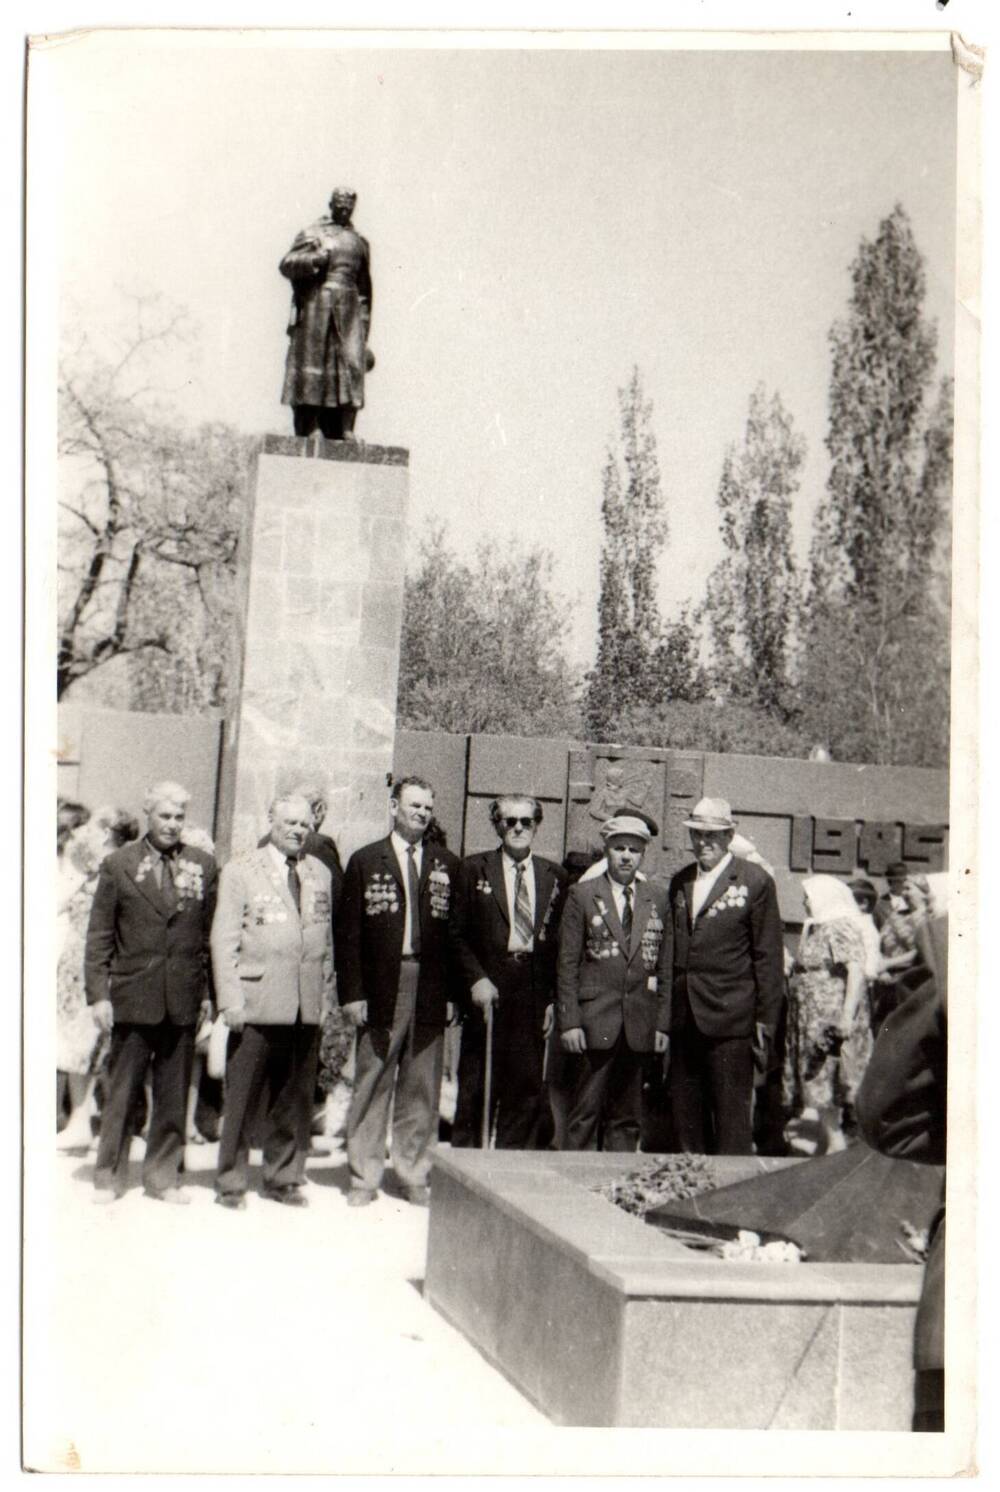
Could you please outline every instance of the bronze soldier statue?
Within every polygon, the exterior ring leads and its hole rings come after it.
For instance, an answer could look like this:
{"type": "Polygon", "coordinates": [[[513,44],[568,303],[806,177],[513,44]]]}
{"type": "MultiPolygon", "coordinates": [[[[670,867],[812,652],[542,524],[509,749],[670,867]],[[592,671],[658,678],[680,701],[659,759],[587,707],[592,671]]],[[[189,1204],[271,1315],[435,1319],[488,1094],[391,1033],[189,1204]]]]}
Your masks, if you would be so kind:
{"type": "Polygon", "coordinates": [[[308,436],[318,429],[327,439],[352,441],[357,411],[364,406],[364,375],[375,363],[367,344],[372,302],[369,244],[351,225],[357,195],[349,189],[335,188],[330,199],[330,213],[299,233],[280,265],[280,272],[293,282],[293,301],[288,330],[289,340],[282,403],[292,405],[295,435],[308,436]]]}

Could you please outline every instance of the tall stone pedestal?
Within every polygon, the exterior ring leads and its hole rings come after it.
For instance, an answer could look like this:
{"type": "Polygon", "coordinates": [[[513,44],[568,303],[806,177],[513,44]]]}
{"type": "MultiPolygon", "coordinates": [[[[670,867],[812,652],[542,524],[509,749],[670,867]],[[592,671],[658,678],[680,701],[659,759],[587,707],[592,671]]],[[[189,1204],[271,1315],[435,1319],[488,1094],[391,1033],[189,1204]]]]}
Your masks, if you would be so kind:
{"type": "Polygon", "coordinates": [[[239,550],[237,607],[238,693],[225,725],[216,838],[222,860],[255,845],[265,830],[268,805],[276,794],[303,780],[319,778],[328,785],[327,832],[335,834],[343,860],[360,845],[387,832],[387,781],[392,765],[403,590],[408,453],[403,449],[267,436],[251,463],[246,517],[239,550]]]}

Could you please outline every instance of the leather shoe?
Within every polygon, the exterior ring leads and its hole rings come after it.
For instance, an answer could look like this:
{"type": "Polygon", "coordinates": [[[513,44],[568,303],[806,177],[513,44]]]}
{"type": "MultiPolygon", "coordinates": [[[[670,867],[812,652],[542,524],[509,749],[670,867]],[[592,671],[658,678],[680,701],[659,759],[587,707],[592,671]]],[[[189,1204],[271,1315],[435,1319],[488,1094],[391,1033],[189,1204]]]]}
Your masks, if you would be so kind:
{"type": "Polygon", "coordinates": [[[429,1185],[411,1186],[405,1188],[404,1194],[408,1202],[413,1205],[425,1207],[429,1206],[431,1194],[429,1185]]]}
{"type": "Polygon", "coordinates": [[[235,1193],[217,1193],[214,1199],[215,1203],[229,1210],[246,1210],[246,1199],[243,1194],[235,1193]]]}
{"type": "Polygon", "coordinates": [[[370,1189],[357,1187],[350,1190],[347,1197],[347,1206],[352,1207],[361,1207],[375,1202],[378,1192],[370,1189]]]}
{"type": "Polygon", "coordinates": [[[145,1190],[144,1195],[151,1199],[175,1205],[190,1205],[190,1195],[180,1187],[170,1187],[161,1191],[145,1190]]]}
{"type": "Polygon", "coordinates": [[[307,1198],[300,1189],[294,1186],[288,1186],[280,1188],[265,1188],[262,1193],[264,1198],[287,1206],[298,1207],[307,1207],[309,1203],[307,1198]]]}

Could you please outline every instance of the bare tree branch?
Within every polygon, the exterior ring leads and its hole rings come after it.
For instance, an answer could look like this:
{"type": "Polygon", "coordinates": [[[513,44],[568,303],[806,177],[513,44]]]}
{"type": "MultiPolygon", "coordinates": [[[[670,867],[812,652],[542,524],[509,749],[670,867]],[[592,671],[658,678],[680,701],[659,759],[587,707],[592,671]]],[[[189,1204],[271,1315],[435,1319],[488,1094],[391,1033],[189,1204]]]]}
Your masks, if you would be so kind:
{"type": "Polygon", "coordinates": [[[67,502],[61,501],[59,506],[82,522],[96,537],[100,532],[96,524],[82,512],[67,502]]]}

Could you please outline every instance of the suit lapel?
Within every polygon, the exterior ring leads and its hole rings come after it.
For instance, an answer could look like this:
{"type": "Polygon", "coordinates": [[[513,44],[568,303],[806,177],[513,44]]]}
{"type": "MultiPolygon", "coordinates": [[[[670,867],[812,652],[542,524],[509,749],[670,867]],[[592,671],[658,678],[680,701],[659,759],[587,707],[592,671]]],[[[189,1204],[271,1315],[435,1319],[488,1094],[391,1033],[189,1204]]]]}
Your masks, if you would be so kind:
{"type": "Polygon", "coordinates": [[[697,922],[700,924],[715,901],[724,894],[730,885],[738,880],[737,866],[735,858],[728,867],[717,877],[707,898],[699,912],[697,922]]]}
{"type": "Polygon", "coordinates": [[[433,863],[433,850],[424,843],[421,848],[421,866],[418,879],[418,891],[422,898],[428,883],[433,863]]]}
{"type": "Polygon", "coordinates": [[[498,849],[487,856],[486,861],[486,875],[491,887],[496,904],[506,924],[510,927],[510,919],[502,861],[502,851],[498,849]]]}
{"type": "Polygon", "coordinates": [[[391,837],[387,837],[382,843],[382,858],[384,867],[394,878],[401,893],[406,894],[399,865],[392,842],[391,837]]]}
{"type": "Polygon", "coordinates": [[[653,899],[647,883],[636,880],[633,884],[635,888],[632,933],[628,955],[630,959],[634,957],[640,946],[653,904],[653,899]]]}
{"type": "MultiPolygon", "coordinates": [[[[287,880],[287,867],[281,868],[276,864],[269,848],[265,847],[259,854],[259,867],[269,885],[277,889],[288,911],[299,921],[299,916],[287,880]]],[[[302,881],[300,871],[300,895],[302,881]]]]}
{"type": "Polygon", "coordinates": [[[535,876],[535,902],[533,932],[534,938],[538,938],[543,920],[548,907],[551,895],[553,874],[550,868],[532,857],[535,876]]]}
{"type": "Polygon", "coordinates": [[[302,904],[305,908],[307,889],[308,889],[310,908],[314,905],[316,894],[322,882],[317,880],[314,867],[305,851],[299,861],[300,895],[302,904]]]}
{"type": "Polygon", "coordinates": [[[618,914],[609,876],[605,874],[595,882],[595,902],[599,896],[601,904],[597,909],[602,916],[606,924],[615,937],[625,957],[629,957],[629,950],[626,944],[620,919],[618,914]]]}
{"type": "Polygon", "coordinates": [[[145,840],[140,842],[140,852],[133,864],[125,866],[130,878],[159,916],[167,919],[171,912],[161,894],[156,879],[157,874],[156,859],[145,840]],[[140,872],[145,863],[146,869],[141,875],[140,872]]]}
{"type": "Polygon", "coordinates": [[[693,929],[694,922],[692,913],[693,909],[693,888],[696,871],[695,867],[690,867],[690,873],[683,878],[680,888],[685,908],[685,924],[689,934],[693,929]]]}

